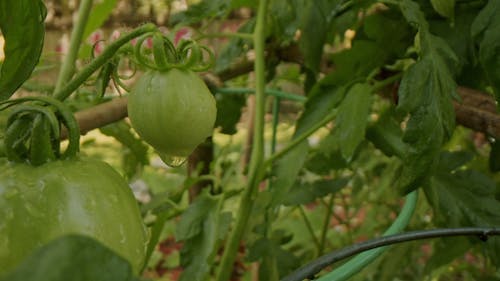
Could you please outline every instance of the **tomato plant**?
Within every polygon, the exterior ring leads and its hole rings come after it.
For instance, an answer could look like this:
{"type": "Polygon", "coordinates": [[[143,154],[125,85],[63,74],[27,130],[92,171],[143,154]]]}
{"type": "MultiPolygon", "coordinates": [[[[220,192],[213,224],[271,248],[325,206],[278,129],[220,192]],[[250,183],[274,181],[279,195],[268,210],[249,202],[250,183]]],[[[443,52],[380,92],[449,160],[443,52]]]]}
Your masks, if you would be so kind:
{"type": "Polygon", "coordinates": [[[216,113],[215,100],[205,84],[196,74],[188,70],[171,69],[164,71],[149,71],[142,75],[135,84],[130,93],[128,105],[128,112],[132,125],[139,135],[156,150],[167,164],[175,162],[175,158],[185,159],[195,148],[199,144],[212,134],[216,113]]]}
{"type": "MultiPolygon", "coordinates": [[[[78,9],[63,1],[48,0],[48,23],[57,26],[60,11],[76,9],[70,42],[56,78],[52,77],[49,50],[38,63],[43,37],[45,11],[42,1],[20,0],[0,3],[0,24],[5,42],[5,59],[0,72],[0,112],[10,114],[0,126],[4,127],[1,181],[9,190],[1,194],[6,216],[4,231],[12,231],[39,217],[48,222],[54,209],[40,207],[36,200],[20,207],[22,218],[7,209],[11,204],[43,196],[45,191],[16,191],[9,183],[21,180],[27,188],[43,188],[23,177],[31,173],[43,181],[66,187],[49,176],[74,165],[85,171],[88,157],[78,156],[78,126],[83,134],[94,128],[115,139],[111,141],[95,131],[82,142],[82,152],[108,160],[124,173],[141,202],[140,209],[150,233],[142,270],[139,262],[127,255],[143,243],[141,216],[137,215],[137,234],[129,248],[114,247],[115,243],[99,240],[130,261],[140,278],[148,280],[232,280],[301,281],[305,279],[332,280],[497,280],[500,262],[500,211],[499,196],[500,70],[500,1],[478,0],[363,0],[237,0],[164,1],[144,0],[80,0],[78,9]],[[124,27],[145,10],[146,21],[158,21],[129,30],[124,27]],[[375,247],[409,240],[441,237],[392,247],[375,247]],[[334,262],[371,248],[336,267],[334,262]],[[69,136],[68,150],[61,151],[61,140],[69,136]],[[91,41],[84,38],[101,25],[91,41]],[[11,18],[10,11],[26,14],[11,18]],[[51,79],[37,79],[41,72],[51,79]],[[157,155],[172,167],[163,166],[157,155]],[[36,95],[21,95],[27,90],[36,95]]],[[[66,281],[79,265],[74,262],[44,264],[39,257],[56,257],[62,247],[69,256],[82,244],[93,248],[94,240],[63,237],[28,254],[19,267],[5,277],[28,275],[33,265],[56,274],[61,267],[66,281]]],[[[133,200],[111,213],[97,206],[109,206],[110,198],[89,210],[89,221],[73,215],[74,223],[100,222],[101,216],[121,221],[122,210],[137,210],[133,200]]],[[[88,252],[77,261],[99,277],[101,264],[90,260],[88,252]]],[[[120,271],[129,264],[114,265],[113,253],[98,250],[95,254],[120,271]]],[[[88,173],[98,180],[108,169],[94,163],[88,173]]],[[[109,222],[105,233],[120,234],[119,223],[109,222]]],[[[84,208],[94,202],[81,192],[84,208]]],[[[68,197],[62,197],[49,206],[60,207],[68,197]]],[[[27,225],[19,236],[29,241],[27,225]]],[[[132,280],[129,272],[114,279],[132,280]]],[[[78,176],[80,184],[97,182],[78,176]]],[[[67,217],[77,210],[68,208],[67,217]]]]}

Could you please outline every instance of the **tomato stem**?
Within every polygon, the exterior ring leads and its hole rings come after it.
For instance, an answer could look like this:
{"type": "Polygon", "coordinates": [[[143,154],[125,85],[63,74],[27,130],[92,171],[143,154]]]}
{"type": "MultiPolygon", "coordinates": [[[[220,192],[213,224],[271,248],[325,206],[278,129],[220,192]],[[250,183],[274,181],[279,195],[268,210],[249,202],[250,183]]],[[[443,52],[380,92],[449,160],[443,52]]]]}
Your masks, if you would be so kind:
{"type": "Polygon", "coordinates": [[[75,61],[76,61],[79,49],[85,29],[89,17],[93,2],[93,0],[82,0],[78,9],[77,18],[73,29],[71,35],[69,48],[68,52],[65,57],[58,76],[58,79],[55,86],[54,93],[59,92],[65,82],[69,80],[75,71],[75,61]]]}
{"type": "Polygon", "coordinates": [[[248,184],[242,196],[236,219],[236,225],[231,233],[224,252],[219,269],[216,280],[221,281],[228,281],[232,272],[234,263],[240,242],[247,226],[253,205],[254,197],[265,171],[262,166],[264,157],[264,142],[263,138],[264,130],[265,100],[265,63],[264,59],[265,55],[265,25],[267,4],[268,0],[261,0],[259,5],[256,24],[253,35],[254,45],[256,57],[254,67],[256,82],[256,105],[254,135],[252,152],[249,167],[248,184]]]}
{"type": "Polygon", "coordinates": [[[121,37],[112,43],[105,49],[101,55],[97,57],[93,60],[86,66],[68,83],[59,91],[56,91],[54,95],[57,99],[62,100],[66,99],[68,97],[81,85],[98,69],[102,66],[109,61],[122,46],[126,44],[131,40],[141,35],[146,33],[155,31],[158,28],[153,24],[145,24],[135,29],[129,33],[121,37]]]}

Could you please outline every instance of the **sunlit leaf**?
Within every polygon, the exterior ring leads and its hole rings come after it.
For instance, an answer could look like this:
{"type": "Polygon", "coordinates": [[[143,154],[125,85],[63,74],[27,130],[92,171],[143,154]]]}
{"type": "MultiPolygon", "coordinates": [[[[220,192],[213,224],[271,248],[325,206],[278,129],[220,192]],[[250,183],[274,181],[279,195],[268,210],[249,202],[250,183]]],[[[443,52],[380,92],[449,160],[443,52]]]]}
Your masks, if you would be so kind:
{"type": "Polygon", "coordinates": [[[372,101],[372,90],[370,86],[366,84],[356,84],[350,88],[338,109],[338,115],[335,121],[336,126],[335,130],[339,140],[340,150],[344,158],[349,161],[351,160],[358,145],[364,140],[367,123],[372,101]]]}
{"type": "Polygon", "coordinates": [[[183,214],[179,223],[176,229],[176,239],[180,241],[184,241],[184,245],[181,251],[181,265],[185,268],[179,280],[188,281],[202,281],[207,280],[207,275],[209,274],[218,250],[219,246],[227,232],[231,221],[231,214],[227,212],[221,212],[221,197],[215,197],[204,193],[197,197],[197,198],[183,214]]]}

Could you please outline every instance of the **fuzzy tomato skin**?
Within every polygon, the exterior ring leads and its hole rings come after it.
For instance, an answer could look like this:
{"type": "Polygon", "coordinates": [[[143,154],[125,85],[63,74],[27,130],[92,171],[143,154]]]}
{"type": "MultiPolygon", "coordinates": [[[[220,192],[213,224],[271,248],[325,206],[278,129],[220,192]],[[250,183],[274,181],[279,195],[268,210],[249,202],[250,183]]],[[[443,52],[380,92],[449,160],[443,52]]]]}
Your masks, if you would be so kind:
{"type": "Polygon", "coordinates": [[[153,147],[162,156],[186,157],[203,141],[212,134],[216,116],[216,101],[205,84],[196,74],[189,70],[171,69],[167,71],[148,71],[141,76],[131,90],[128,103],[128,113],[132,126],[142,138],[153,147]]]}
{"type": "Polygon", "coordinates": [[[89,236],[99,241],[119,254],[130,262],[134,272],[138,273],[144,261],[147,239],[146,231],[137,204],[127,183],[114,169],[104,162],[93,160],[72,159],[55,161],[36,167],[27,164],[11,163],[4,159],[0,159],[0,227],[0,276],[10,271],[33,251],[51,240],[67,234],[79,234],[89,236]]]}

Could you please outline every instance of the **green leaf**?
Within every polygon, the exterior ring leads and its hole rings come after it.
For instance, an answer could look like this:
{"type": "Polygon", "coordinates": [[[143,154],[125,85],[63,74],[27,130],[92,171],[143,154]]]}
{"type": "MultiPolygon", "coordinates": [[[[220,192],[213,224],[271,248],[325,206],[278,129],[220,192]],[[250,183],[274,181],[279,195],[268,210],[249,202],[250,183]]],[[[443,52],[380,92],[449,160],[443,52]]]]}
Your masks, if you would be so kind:
{"type": "Polygon", "coordinates": [[[294,185],[291,189],[286,195],[283,201],[283,204],[289,206],[301,205],[313,202],[318,198],[321,198],[329,194],[333,194],[339,191],[346,186],[350,179],[347,177],[343,177],[332,180],[320,180],[310,183],[302,184],[304,183],[298,183],[294,185]]]}
{"type": "MultiPolygon", "coordinates": [[[[474,60],[473,56],[474,48],[471,32],[471,26],[473,21],[478,13],[478,9],[460,9],[456,11],[455,18],[452,26],[449,21],[442,19],[435,19],[429,20],[430,28],[431,33],[443,39],[453,50],[459,61],[459,65],[454,72],[461,75],[457,79],[462,85],[466,85],[473,88],[480,88],[480,86],[466,81],[482,80],[481,77],[477,78],[469,73],[461,73],[463,68],[464,71],[468,71],[473,68],[474,60]]],[[[473,73],[476,75],[483,75],[480,73],[473,73]]]]}
{"type": "Polygon", "coordinates": [[[395,155],[400,158],[403,158],[404,152],[408,149],[406,145],[403,141],[403,132],[401,128],[400,123],[395,117],[395,113],[394,110],[387,110],[382,113],[377,122],[369,126],[366,132],[366,137],[370,142],[374,144],[376,148],[382,151],[385,155],[390,156],[395,155]]]}
{"type": "Polygon", "coordinates": [[[14,1],[0,1],[0,28],[5,40],[4,52],[5,58],[1,66],[0,75],[0,101],[7,99],[29,78],[39,60],[43,46],[45,30],[44,27],[44,21],[46,14],[46,9],[42,1],[36,0],[18,0],[14,1]]]}
{"type": "Polygon", "coordinates": [[[276,206],[282,203],[282,201],[288,193],[304,164],[309,148],[307,141],[303,141],[302,143],[297,146],[280,159],[278,161],[273,169],[273,173],[274,177],[272,179],[270,193],[271,191],[272,204],[270,205],[276,206]]]}
{"type": "MultiPolygon", "coordinates": [[[[261,238],[254,242],[249,248],[248,261],[252,262],[273,258],[275,266],[272,268],[267,267],[259,270],[259,280],[276,280],[271,278],[277,274],[280,277],[284,277],[299,265],[299,259],[290,252],[282,247],[278,241],[279,237],[273,237],[273,239],[261,238]],[[272,271],[277,270],[277,273],[272,271]]],[[[279,231],[276,230],[274,234],[279,231]]]]}
{"type": "Polygon", "coordinates": [[[228,14],[232,7],[231,0],[202,0],[193,5],[189,5],[189,8],[185,11],[180,12],[171,16],[170,21],[169,20],[170,25],[174,25],[182,22],[183,24],[190,25],[212,18],[222,17],[228,14]]]}
{"type": "Polygon", "coordinates": [[[323,52],[323,46],[326,40],[333,19],[334,11],[341,1],[337,0],[319,0],[317,1],[306,1],[301,11],[302,17],[302,22],[300,26],[301,32],[301,37],[299,43],[300,50],[304,56],[304,62],[305,66],[314,72],[318,72],[320,62],[323,52]]]}
{"type": "Polygon", "coordinates": [[[243,106],[245,106],[246,102],[246,97],[242,95],[218,94],[216,96],[217,117],[216,118],[215,127],[221,127],[221,133],[231,135],[237,132],[236,126],[240,120],[243,106]]]}
{"type": "Polygon", "coordinates": [[[25,260],[11,273],[0,280],[5,281],[65,281],[69,280],[76,281],[107,281],[111,280],[118,281],[139,281],[133,276],[130,264],[123,258],[94,239],[85,236],[75,235],[69,235],[57,239],[40,248],[25,260]]]}
{"type": "Polygon", "coordinates": [[[435,210],[437,221],[442,225],[450,227],[471,226],[496,226],[500,225],[500,202],[495,198],[496,188],[495,182],[485,175],[473,170],[467,169],[463,169],[463,156],[459,157],[448,152],[444,152],[441,156],[435,173],[428,184],[425,186],[424,190],[429,201],[435,210]],[[451,167],[456,167],[450,171],[451,167]]]}
{"type": "Polygon", "coordinates": [[[305,165],[306,169],[316,174],[323,175],[328,175],[332,170],[336,170],[343,169],[348,167],[348,163],[346,161],[342,156],[339,149],[338,149],[327,152],[319,151],[311,154],[305,165]]]}
{"type": "Polygon", "coordinates": [[[116,6],[117,0],[102,0],[97,2],[93,7],[89,16],[82,38],[86,39],[92,32],[101,27],[104,23],[109,17],[115,8],[116,6]]]}
{"type": "Polygon", "coordinates": [[[178,225],[177,226],[175,236],[178,241],[185,240],[189,239],[201,233],[203,227],[203,223],[210,211],[217,206],[218,201],[216,198],[204,195],[206,196],[198,196],[196,199],[182,215],[178,225]]]}
{"type": "Polygon", "coordinates": [[[426,262],[424,270],[426,273],[426,275],[430,275],[432,271],[439,268],[443,266],[449,266],[449,262],[450,263],[457,258],[463,256],[465,252],[471,248],[471,244],[467,237],[449,237],[445,238],[441,238],[434,243],[433,253],[429,260],[426,262]]]}
{"type": "MultiPolygon", "coordinates": [[[[453,153],[446,152],[441,154],[439,161],[434,174],[428,183],[424,187],[425,194],[430,204],[434,210],[435,220],[438,225],[448,227],[494,227],[500,225],[500,202],[495,198],[496,192],[496,184],[492,179],[477,171],[465,168],[464,163],[467,154],[457,155],[453,153]]],[[[498,253],[500,250],[500,239],[496,238],[488,239],[486,248],[488,253],[493,259],[496,264],[500,264],[500,257],[498,253]]]]}
{"type": "MultiPolygon", "coordinates": [[[[282,200],[292,186],[296,179],[306,160],[309,149],[308,141],[304,141],[276,162],[273,168],[273,176],[271,185],[272,201],[273,205],[281,204],[282,200]]],[[[294,137],[299,136],[316,123],[320,121],[337,106],[342,99],[345,91],[344,88],[338,88],[334,86],[323,87],[318,83],[313,90],[317,93],[311,93],[306,105],[303,113],[297,122],[296,130],[294,137]]]]}
{"type": "MultiPolygon", "coordinates": [[[[363,20],[364,22],[363,27],[357,33],[353,45],[357,45],[357,41],[362,41],[368,39],[377,43],[377,51],[379,55],[372,58],[371,60],[367,60],[367,64],[373,68],[383,64],[385,59],[389,64],[394,60],[405,56],[408,47],[412,45],[414,36],[404,18],[393,10],[381,11],[368,16],[363,20]],[[386,46],[392,46],[389,48],[386,46]]],[[[363,63],[360,67],[367,67],[363,63]]]]}
{"type": "Polygon", "coordinates": [[[267,23],[271,28],[273,37],[275,37],[280,40],[284,44],[288,43],[292,41],[296,35],[296,31],[299,29],[303,13],[302,6],[303,8],[306,2],[303,0],[273,0],[275,1],[270,1],[268,9],[268,18],[267,23]]]}
{"type": "Polygon", "coordinates": [[[420,59],[405,72],[398,92],[399,100],[398,109],[411,115],[407,123],[403,138],[404,142],[408,144],[408,148],[404,156],[405,165],[402,170],[401,178],[398,182],[398,188],[406,193],[416,188],[428,178],[429,172],[433,169],[441,147],[451,136],[455,125],[455,116],[451,97],[458,97],[452,71],[458,64],[456,56],[444,40],[431,34],[428,28],[428,24],[417,3],[407,0],[400,1],[402,11],[408,22],[415,24],[418,28],[417,40],[419,48],[420,59]]]}
{"type": "Polygon", "coordinates": [[[442,16],[449,19],[453,19],[454,15],[455,4],[455,0],[431,0],[431,3],[436,12],[442,16]]]}
{"type": "MultiPolygon", "coordinates": [[[[253,45],[252,40],[239,38],[232,38],[224,47],[217,57],[214,68],[214,71],[219,74],[229,69],[231,72],[230,68],[236,59],[240,57],[247,52],[253,45]]],[[[238,33],[246,33],[251,34],[253,30],[255,25],[255,19],[251,19],[245,23],[238,29],[238,33]]]]}
{"type": "Polygon", "coordinates": [[[339,107],[338,111],[338,115],[335,122],[336,124],[335,130],[339,140],[340,150],[343,156],[347,161],[351,160],[357,147],[364,139],[365,131],[372,102],[371,87],[367,84],[356,84],[351,87],[339,107]]]}
{"type": "Polygon", "coordinates": [[[477,16],[472,25],[471,32],[475,41],[479,43],[479,60],[484,70],[495,95],[498,104],[497,107],[500,111],[500,18],[498,14],[500,10],[500,1],[495,0],[493,1],[488,1],[487,5],[481,11],[477,16]]]}
{"type": "Polygon", "coordinates": [[[128,149],[124,153],[124,166],[126,174],[129,179],[134,177],[137,173],[137,172],[141,170],[143,166],[149,164],[148,151],[148,146],[139,138],[133,133],[129,124],[124,121],[119,121],[105,126],[100,128],[101,133],[114,138],[128,149]]]}
{"type": "Polygon", "coordinates": [[[222,197],[215,197],[204,193],[199,196],[196,199],[188,209],[182,216],[176,230],[176,238],[185,242],[181,252],[181,265],[184,269],[179,280],[184,281],[206,281],[212,267],[220,245],[229,229],[231,218],[231,213],[227,212],[221,212],[221,205],[222,197]]]}

